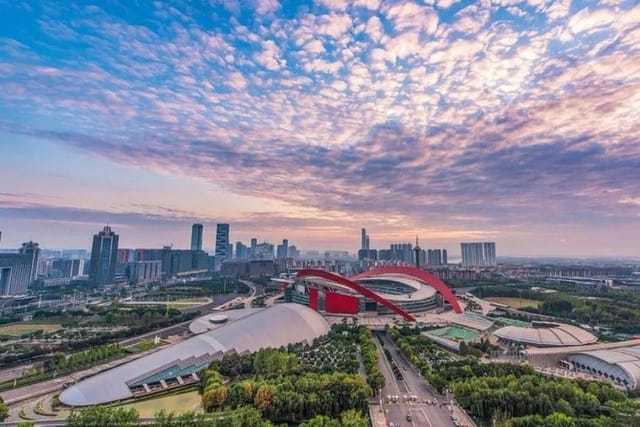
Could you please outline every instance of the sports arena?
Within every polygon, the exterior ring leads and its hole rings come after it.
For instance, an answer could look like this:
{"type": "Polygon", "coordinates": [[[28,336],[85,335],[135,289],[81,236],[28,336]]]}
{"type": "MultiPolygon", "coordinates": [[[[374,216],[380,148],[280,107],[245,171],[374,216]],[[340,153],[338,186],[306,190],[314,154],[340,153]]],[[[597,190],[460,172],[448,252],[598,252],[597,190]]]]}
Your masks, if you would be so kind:
{"type": "Polygon", "coordinates": [[[455,296],[444,282],[428,272],[411,267],[392,266],[372,269],[349,278],[325,270],[315,269],[305,269],[298,272],[294,283],[288,291],[287,297],[289,301],[306,305],[322,314],[331,315],[398,315],[408,321],[415,321],[414,314],[440,308],[451,309],[457,313],[463,312],[455,296]]]}

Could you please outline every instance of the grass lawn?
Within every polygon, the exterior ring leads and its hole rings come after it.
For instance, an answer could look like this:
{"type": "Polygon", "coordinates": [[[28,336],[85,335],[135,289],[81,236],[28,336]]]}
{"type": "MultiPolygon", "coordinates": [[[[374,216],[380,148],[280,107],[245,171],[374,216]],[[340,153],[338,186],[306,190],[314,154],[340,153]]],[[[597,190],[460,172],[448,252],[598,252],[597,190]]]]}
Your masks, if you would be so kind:
{"type": "Polygon", "coordinates": [[[176,414],[181,414],[190,411],[201,411],[201,397],[197,390],[191,390],[186,392],[178,394],[172,394],[164,395],[124,405],[121,406],[124,408],[132,408],[136,409],[141,417],[152,417],[158,412],[163,409],[168,412],[172,412],[176,414]]]}
{"type": "Polygon", "coordinates": [[[522,298],[502,297],[488,297],[483,299],[487,300],[486,301],[498,303],[507,305],[513,308],[532,307],[538,308],[540,304],[540,301],[522,298]]]}
{"type": "Polygon", "coordinates": [[[13,323],[0,326],[0,335],[19,336],[25,334],[34,332],[38,330],[42,330],[45,332],[51,332],[62,328],[61,324],[45,323],[38,323],[20,322],[18,323],[13,323]]]}

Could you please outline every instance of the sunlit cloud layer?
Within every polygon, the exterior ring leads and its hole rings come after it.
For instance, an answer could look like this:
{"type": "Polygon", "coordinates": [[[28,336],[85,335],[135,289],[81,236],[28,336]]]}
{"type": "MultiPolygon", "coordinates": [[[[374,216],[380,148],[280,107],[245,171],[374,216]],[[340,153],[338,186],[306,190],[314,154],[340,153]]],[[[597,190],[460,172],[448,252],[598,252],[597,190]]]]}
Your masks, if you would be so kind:
{"type": "MultiPolygon", "coordinates": [[[[640,5],[635,1],[430,1],[326,0],[314,2],[264,0],[192,2],[105,2],[92,6],[51,2],[0,2],[0,131],[39,138],[121,164],[206,180],[233,194],[279,201],[291,209],[251,218],[224,213],[221,218],[246,227],[259,221],[307,231],[308,240],[331,248],[331,238],[344,240],[344,230],[375,225],[380,235],[422,232],[445,239],[492,237],[521,253],[615,251],[619,236],[640,240],[640,5]],[[573,245],[558,249],[552,239],[568,231],[581,237],[573,245]]],[[[16,206],[5,203],[0,215],[48,217],[39,203],[16,206]]],[[[61,217],[81,215],[49,201],[47,208],[61,217]]],[[[637,254],[638,245],[622,244],[616,254],[637,254]]],[[[115,212],[107,206],[95,207],[116,214],[145,215],[142,210],[115,212]]],[[[177,216],[159,208],[154,214],[170,222],[177,216]]],[[[186,221],[206,215],[202,211],[177,218],[186,221]]]]}

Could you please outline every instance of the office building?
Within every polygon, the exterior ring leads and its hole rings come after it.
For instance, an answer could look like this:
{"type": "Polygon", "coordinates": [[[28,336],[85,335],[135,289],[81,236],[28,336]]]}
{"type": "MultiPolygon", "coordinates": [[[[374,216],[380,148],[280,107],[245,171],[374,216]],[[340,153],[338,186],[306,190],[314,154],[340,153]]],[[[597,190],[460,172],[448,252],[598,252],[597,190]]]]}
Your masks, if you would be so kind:
{"type": "Polygon", "coordinates": [[[378,259],[378,251],[374,249],[360,249],[358,252],[358,260],[360,261],[367,260],[374,261],[378,259]]]}
{"type": "Polygon", "coordinates": [[[166,247],[162,250],[161,261],[162,261],[161,266],[162,274],[167,278],[177,277],[186,273],[194,273],[199,272],[203,273],[209,269],[207,254],[203,251],[181,250],[175,250],[170,247],[166,247]]]}
{"type": "Polygon", "coordinates": [[[255,252],[257,244],[257,238],[251,238],[250,245],[250,249],[249,258],[253,259],[254,257],[255,259],[255,252]]]}
{"type": "Polygon", "coordinates": [[[26,294],[28,287],[31,282],[32,266],[33,261],[31,256],[18,253],[4,253],[0,255],[0,297],[26,294]]]}
{"type": "Polygon", "coordinates": [[[272,260],[274,257],[274,245],[264,242],[255,246],[253,259],[258,260],[272,260]]]}
{"type": "Polygon", "coordinates": [[[239,240],[235,245],[235,258],[238,259],[248,259],[249,257],[249,248],[241,242],[239,240]]]}
{"type": "Polygon", "coordinates": [[[125,273],[130,283],[139,284],[145,284],[149,283],[160,282],[162,274],[162,260],[156,260],[154,261],[140,261],[128,263],[125,273]]]}
{"type": "Polygon", "coordinates": [[[216,227],[216,240],[215,247],[216,267],[216,271],[219,271],[223,261],[231,258],[231,254],[229,252],[229,245],[230,247],[229,239],[229,224],[219,223],[216,227]]]}
{"type": "Polygon", "coordinates": [[[361,228],[361,249],[368,250],[370,249],[370,239],[368,234],[367,233],[365,228],[361,228]]]}
{"type": "Polygon", "coordinates": [[[276,258],[280,259],[287,258],[288,256],[288,249],[289,249],[288,245],[288,241],[287,239],[283,239],[282,244],[278,245],[277,247],[276,254],[277,252],[276,258]]]}
{"type": "Polygon", "coordinates": [[[413,247],[411,243],[400,243],[398,244],[391,244],[390,248],[391,250],[391,259],[401,261],[407,264],[414,264],[413,257],[413,247]]]}
{"type": "Polygon", "coordinates": [[[479,242],[477,243],[461,243],[462,266],[466,267],[471,266],[496,266],[496,255],[495,242],[485,242],[483,243],[479,242]]]}
{"type": "Polygon", "coordinates": [[[495,242],[483,242],[483,252],[485,265],[489,266],[493,266],[497,265],[496,256],[496,251],[495,242]]]}
{"type": "Polygon", "coordinates": [[[289,249],[288,254],[290,258],[297,259],[301,258],[300,257],[300,252],[295,245],[293,245],[289,247],[289,249]]]}
{"type": "Polygon", "coordinates": [[[114,281],[116,269],[118,253],[118,245],[119,237],[109,226],[105,226],[104,229],[93,237],[90,266],[90,281],[97,285],[103,285],[112,284],[114,281]]]}
{"type": "Polygon", "coordinates": [[[442,252],[442,261],[443,265],[448,265],[448,254],[446,249],[443,249],[442,252]]]}
{"type": "Polygon", "coordinates": [[[31,266],[30,269],[29,283],[33,282],[37,278],[38,262],[40,251],[38,243],[31,241],[22,243],[22,246],[19,250],[19,254],[29,258],[31,266]]]}
{"type": "Polygon", "coordinates": [[[192,228],[191,241],[191,251],[201,251],[203,247],[203,224],[193,224],[192,228]]]}
{"type": "Polygon", "coordinates": [[[63,278],[71,278],[76,277],[82,275],[84,261],[80,259],[59,258],[52,260],[51,265],[51,271],[49,272],[49,276],[63,278]]]}

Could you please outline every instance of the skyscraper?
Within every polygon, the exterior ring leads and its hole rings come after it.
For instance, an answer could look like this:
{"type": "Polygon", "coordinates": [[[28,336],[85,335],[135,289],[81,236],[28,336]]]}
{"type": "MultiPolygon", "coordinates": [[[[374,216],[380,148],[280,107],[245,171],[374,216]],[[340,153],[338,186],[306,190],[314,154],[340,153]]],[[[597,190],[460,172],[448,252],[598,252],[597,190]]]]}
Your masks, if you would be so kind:
{"type": "Polygon", "coordinates": [[[361,231],[361,249],[368,250],[369,250],[369,237],[366,232],[366,228],[362,228],[361,231]]]}
{"type": "Polygon", "coordinates": [[[26,294],[30,281],[30,276],[32,268],[32,258],[27,255],[12,253],[0,254],[0,296],[22,295],[26,294]]]}
{"type": "Polygon", "coordinates": [[[461,243],[462,265],[465,266],[496,266],[496,257],[495,242],[486,242],[482,243],[478,242],[479,243],[461,243]]]}
{"type": "Polygon", "coordinates": [[[219,223],[216,227],[216,235],[215,254],[215,258],[216,270],[219,271],[223,261],[230,258],[229,249],[230,242],[229,241],[229,224],[219,223]]]}
{"type": "Polygon", "coordinates": [[[279,259],[287,258],[288,256],[288,252],[289,248],[288,245],[288,241],[287,239],[283,239],[282,244],[277,246],[276,255],[277,253],[276,257],[279,259]]]}
{"type": "Polygon", "coordinates": [[[235,258],[238,259],[245,259],[249,258],[249,248],[241,242],[239,240],[235,245],[235,258]]]}
{"type": "Polygon", "coordinates": [[[421,257],[422,251],[420,247],[419,246],[418,236],[416,236],[416,244],[413,250],[414,250],[414,260],[416,268],[419,269],[421,265],[421,257]]]}
{"type": "Polygon", "coordinates": [[[496,251],[495,242],[483,242],[483,252],[485,265],[489,266],[493,266],[497,265],[496,256],[496,251]]]}
{"type": "Polygon", "coordinates": [[[115,275],[117,261],[119,236],[113,232],[109,226],[105,226],[104,229],[93,237],[90,266],[90,280],[97,285],[104,285],[113,283],[115,275]]]}
{"type": "Polygon", "coordinates": [[[40,251],[38,243],[32,241],[22,243],[22,247],[18,250],[21,255],[28,256],[31,264],[29,279],[29,283],[33,282],[37,278],[38,258],[39,260],[40,251]]]}
{"type": "Polygon", "coordinates": [[[192,228],[191,241],[191,251],[201,251],[203,246],[203,224],[193,224],[192,228]]]}

